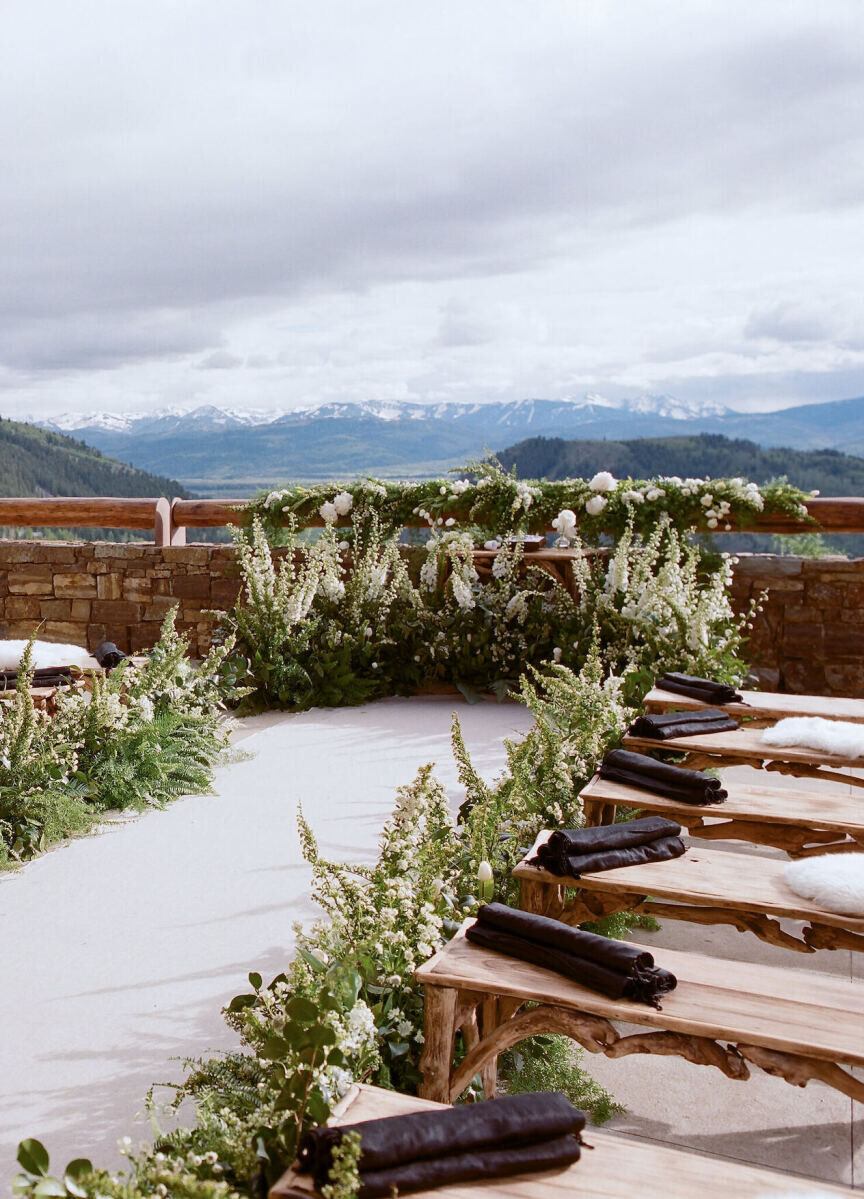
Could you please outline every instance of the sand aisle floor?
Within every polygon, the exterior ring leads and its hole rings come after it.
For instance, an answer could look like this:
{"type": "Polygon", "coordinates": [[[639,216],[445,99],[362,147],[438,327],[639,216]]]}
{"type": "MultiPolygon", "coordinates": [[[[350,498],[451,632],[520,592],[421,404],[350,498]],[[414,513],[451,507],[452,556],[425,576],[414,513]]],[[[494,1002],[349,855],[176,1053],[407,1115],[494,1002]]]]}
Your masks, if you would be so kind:
{"type": "Polygon", "coordinates": [[[489,779],[504,765],[502,738],[527,729],[531,717],[520,705],[468,704],[456,697],[387,700],[354,709],[317,710],[297,716],[272,714],[245,724],[239,746],[254,756],[219,769],[215,796],[191,797],[57,849],[16,873],[0,876],[0,1193],[7,1194],[18,1140],[33,1135],[47,1144],[56,1171],[73,1156],[89,1156],[97,1164],[117,1164],[116,1139],[148,1140],[149,1124],[133,1121],[151,1082],[181,1078],[180,1058],[236,1045],[236,1037],[223,1023],[219,1009],[237,992],[248,990],[247,973],[254,968],[269,980],[290,960],[294,921],[312,921],[318,913],[307,897],[311,872],[301,857],[295,817],[300,802],[326,855],[366,862],[372,858],[397,787],[412,780],[418,766],[431,760],[455,801],[459,792],[449,748],[450,715],[457,708],[476,764],[489,779]]]}

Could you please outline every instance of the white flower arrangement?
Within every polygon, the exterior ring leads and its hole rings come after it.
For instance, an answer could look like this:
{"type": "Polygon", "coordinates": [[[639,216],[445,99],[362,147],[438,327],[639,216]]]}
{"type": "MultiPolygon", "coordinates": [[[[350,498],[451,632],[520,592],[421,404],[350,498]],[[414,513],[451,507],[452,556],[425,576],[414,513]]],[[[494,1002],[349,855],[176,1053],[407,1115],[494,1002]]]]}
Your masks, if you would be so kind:
{"type": "Polygon", "coordinates": [[[593,476],[589,483],[589,487],[592,491],[600,493],[611,492],[617,488],[618,482],[610,472],[606,471],[600,471],[593,476]]]}

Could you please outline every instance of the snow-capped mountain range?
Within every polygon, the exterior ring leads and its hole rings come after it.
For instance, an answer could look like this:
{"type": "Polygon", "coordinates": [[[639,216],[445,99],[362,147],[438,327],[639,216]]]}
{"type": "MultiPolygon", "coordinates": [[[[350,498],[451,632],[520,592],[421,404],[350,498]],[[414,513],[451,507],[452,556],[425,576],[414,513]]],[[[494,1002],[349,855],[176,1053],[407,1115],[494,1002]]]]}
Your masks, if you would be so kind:
{"type": "Polygon", "coordinates": [[[835,448],[864,455],[864,398],[809,405],[765,414],[742,414],[718,404],[698,404],[667,395],[641,395],[625,401],[588,393],[578,398],[553,400],[538,398],[508,402],[427,404],[371,400],[327,403],[289,410],[222,409],[214,406],[163,409],[146,414],[97,413],[71,415],[43,422],[44,427],[75,436],[111,456],[153,473],[176,477],[193,490],[205,494],[240,495],[293,480],[349,478],[369,474],[391,477],[431,476],[534,437],[613,441],[710,433],[745,438],[764,446],[802,449],[835,448]]]}
{"type": "Polygon", "coordinates": [[[371,400],[323,403],[289,409],[224,409],[209,405],[194,407],[166,407],[147,413],[96,412],[62,415],[39,423],[45,428],[66,433],[82,430],[127,433],[143,426],[158,426],[164,431],[175,430],[248,428],[279,423],[307,423],[314,420],[367,419],[389,422],[438,420],[482,422],[490,427],[505,428],[530,425],[540,419],[544,425],[557,415],[568,423],[581,416],[588,423],[605,413],[630,413],[673,420],[686,420],[721,416],[732,411],[716,403],[696,404],[667,395],[644,394],[625,401],[587,392],[583,397],[561,400],[529,399],[500,403],[471,403],[443,402],[435,404],[371,400]]]}

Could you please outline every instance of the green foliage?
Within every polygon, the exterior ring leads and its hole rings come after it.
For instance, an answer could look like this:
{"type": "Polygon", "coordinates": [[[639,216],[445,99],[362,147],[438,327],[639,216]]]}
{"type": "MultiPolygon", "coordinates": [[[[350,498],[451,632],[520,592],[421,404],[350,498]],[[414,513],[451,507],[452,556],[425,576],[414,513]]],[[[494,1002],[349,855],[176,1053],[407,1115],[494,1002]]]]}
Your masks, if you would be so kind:
{"type": "Polygon", "coordinates": [[[557,1035],[543,1035],[526,1039],[499,1057],[499,1079],[509,1094],[543,1091],[560,1091],[567,1095],[574,1105],[590,1113],[594,1123],[600,1125],[623,1110],[581,1065],[584,1055],[569,1038],[557,1035]]]}
{"type": "Polygon", "coordinates": [[[180,795],[207,791],[211,787],[213,766],[227,745],[228,727],[221,716],[222,668],[233,647],[230,642],[212,651],[197,669],[187,660],[188,641],[176,633],[173,610],[165,619],[159,640],[141,667],[126,662],[106,676],[93,675],[92,693],[60,692],[53,718],[35,708],[30,691],[32,674],[29,646],[20,666],[15,699],[0,715],[0,864],[25,861],[54,842],[92,827],[106,810],[164,805],[180,795]]]}
{"type": "MultiPolygon", "coordinates": [[[[372,479],[359,481],[340,491],[332,483],[309,487],[297,486],[259,495],[247,505],[246,512],[261,519],[274,531],[293,516],[297,522],[323,518],[326,522],[359,523],[375,513],[383,528],[398,529],[420,518],[436,529],[451,519],[456,529],[477,531],[482,538],[505,536],[514,529],[545,532],[562,509],[573,509],[578,519],[580,534],[587,544],[598,544],[604,535],[618,537],[630,522],[638,532],[648,533],[665,512],[680,532],[711,527],[702,500],[706,494],[729,505],[729,519],[746,528],[761,513],[806,517],[804,492],[778,479],[760,488],[741,477],[705,479],[673,476],[650,479],[613,479],[611,489],[601,491],[583,478],[516,478],[515,472],[508,474],[494,461],[468,464],[469,478],[395,483],[372,479]]],[[[682,466],[684,476],[691,474],[691,465],[682,466]]]]}
{"type": "Polygon", "coordinates": [[[697,475],[713,480],[737,477],[750,478],[761,485],[787,475],[806,491],[817,489],[824,495],[864,495],[864,459],[830,450],[767,449],[745,439],[731,439],[719,434],[698,434],[683,436],[626,440],[576,440],[538,437],[525,440],[500,452],[497,457],[507,471],[515,469],[520,477],[560,480],[574,476],[590,477],[598,471],[607,470],[623,479],[697,475]]]}

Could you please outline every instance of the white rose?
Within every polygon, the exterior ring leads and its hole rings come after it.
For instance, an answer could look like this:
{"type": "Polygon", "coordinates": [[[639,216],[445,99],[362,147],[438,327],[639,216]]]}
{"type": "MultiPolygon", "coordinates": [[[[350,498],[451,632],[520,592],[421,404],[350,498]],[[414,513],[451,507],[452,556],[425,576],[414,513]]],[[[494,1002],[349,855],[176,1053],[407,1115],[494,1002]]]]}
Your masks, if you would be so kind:
{"type": "Polygon", "coordinates": [[[594,495],[587,501],[585,506],[588,513],[593,516],[599,515],[607,505],[608,501],[601,495],[594,495]]]}
{"type": "Polygon", "coordinates": [[[709,508],[713,507],[714,501],[713,497],[709,492],[701,497],[701,503],[705,508],[709,508]]]}
{"type": "Polygon", "coordinates": [[[553,528],[563,535],[565,528],[575,528],[577,520],[574,510],[565,509],[560,511],[558,515],[551,523],[553,528]]]}
{"type": "Polygon", "coordinates": [[[334,496],[333,504],[337,513],[341,516],[347,515],[353,505],[353,495],[349,492],[343,491],[334,496]]]}
{"type": "Polygon", "coordinates": [[[617,485],[617,481],[611,473],[607,471],[600,471],[590,481],[589,486],[593,492],[606,492],[613,491],[617,485]]]}
{"type": "Polygon", "coordinates": [[[319,507],[319,514],[327,525],[336,521],[338,517],[338,513],[334,504],[330,501],[326,501],[319,507]]]}
{"type": "Polygon", "coordinates": [[[713,517],[707,521],[708,528],[715,529],[718,525],[718,520],[713,517]]]}

